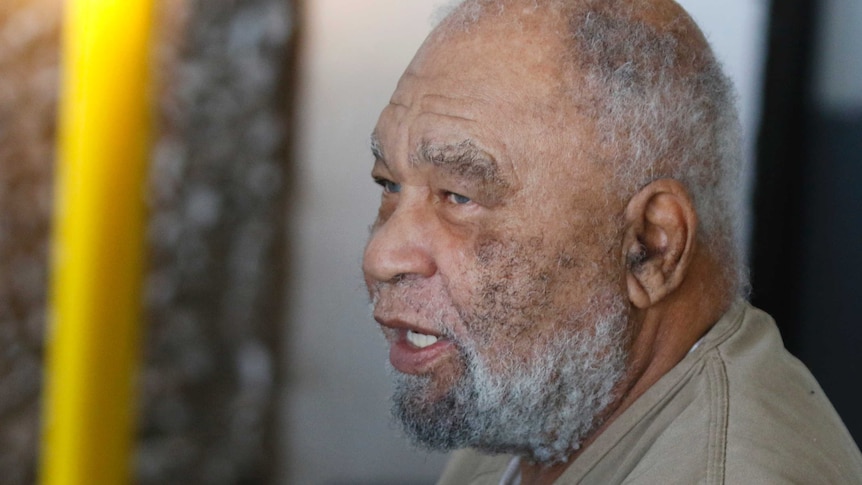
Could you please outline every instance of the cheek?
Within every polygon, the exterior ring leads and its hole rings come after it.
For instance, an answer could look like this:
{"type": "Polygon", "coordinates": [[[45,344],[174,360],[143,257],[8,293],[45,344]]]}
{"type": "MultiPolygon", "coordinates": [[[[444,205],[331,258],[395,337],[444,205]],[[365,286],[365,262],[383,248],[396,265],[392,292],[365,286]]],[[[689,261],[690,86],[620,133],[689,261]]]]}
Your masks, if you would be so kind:
{"type": "Polygon", "coordinates": [[[475,271],[465,274],[472,292],[469,303],[461,307],[462,313],[461,318],[471,336],[480,344],[486,345],[498,338],[514,339],[533,327],[541,315],[546,312],[552,300],[549,287],[554,275],[548,269],[549,264],[543,264],[541,238],[531,238],[523,242],[505,241],[488,236],[477,241],[474,250],[475,271]]]}
{"type": "Polygon", "coordinates": [[[564,244],[546,242],[541,236],[529,237],[522,241],[505,240],[489,236],[477,241],[474,256],[477,270],[469,275],[472,291],[469,303],[460,307],[467,332],[481,345],[489,345],[495,341],[504,343],[525,338],[540,339],[551,336],[560,325],[570,324],[573,316],[581,313],[588,308],[594,292],[607,286],[610,270],[607,263],[578,251],[579,245],[570,239],[564,244]]]}

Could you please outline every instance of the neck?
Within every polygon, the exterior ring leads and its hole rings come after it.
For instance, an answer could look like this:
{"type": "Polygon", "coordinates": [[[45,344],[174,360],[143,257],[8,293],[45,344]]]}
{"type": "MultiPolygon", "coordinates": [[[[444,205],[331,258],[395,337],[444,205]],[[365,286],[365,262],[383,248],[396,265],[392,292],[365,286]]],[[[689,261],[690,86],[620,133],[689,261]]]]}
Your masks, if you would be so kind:
{"type": "Polygon", "coordinates": [[[704,336],[731,304],[732,300],[722,284],[718,284],[710,277],[718,272],[710,259],[701,257],[692,264],[686,283],[660,302],[644,310],[636,311],[631,320],[633,333],[630,348],[626,375],[617,385],[618,397],[605,413],[606,417],[601,425],[584,440],[579,450],[572,453],[565,463],[547,465],[521,460],[521,485],[540,485],[551,484],[562,475],[571,463],[587,448],[626,410],[655,383],[682,360],[700,338],[704,336]]]}

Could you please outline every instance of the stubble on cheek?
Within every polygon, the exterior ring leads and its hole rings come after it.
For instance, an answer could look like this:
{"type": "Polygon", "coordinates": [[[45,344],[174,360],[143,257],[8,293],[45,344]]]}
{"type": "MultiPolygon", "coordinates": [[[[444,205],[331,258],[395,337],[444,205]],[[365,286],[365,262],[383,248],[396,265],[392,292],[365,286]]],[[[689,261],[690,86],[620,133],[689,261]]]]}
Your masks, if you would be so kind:
{"type": "Polygon", "coordinates": [[[487,344],[493,337],[501,336],[507,339],[515,339],[527,330],[527,317],[531,314],[538,314],[548,303],[548,285],[551,275],[546,271],[542,271],[530,256],[541,250],[542,244],[540,237],[531,238],[525,242],[507,241],[491,236],[485,236],[477,241],[475,248],[477,266],[474,283],[475,295],[471,309],[472,315],[463,318],[471,323],[470,333],[487,344]]]}
{"type": "Polygon", "coordinates": [[[561,326],[577,325],[592,318],[595,311],[595,292],[613,291],[612,263],[601,256],[596,260],[582,251],[582,242],[574,239],[554,242],[541,235],[531,236],[520,240],[500,237],[494,234],[485,234],[475,242],[475,260],[477,265],[470,283],[475,289],[471,303],[459,307],[460,320],[465,323],[466,335],[471,339],[467,343],[490,368],[499,368],[522,364],[539,356],[550,340],[556,338],[561,326]]]}
{"type": "MultiPolygon", "coordinates": [[[[421,278],[405,277],[393,282],[377,283],[371,287],[372,305],[375,314],[384,319],[395,317],[401,320],[434,330],[447,336],[451,335],[458,317],[448,286],[448,281],[442,276],[437,274],[429,278],[421,278]]],[[[384,332],[388,334],[385,328],[384,332]]]]}
{"type": "Polygon", "coordinates": [[[476,289],[469,315],[462,315],[462,320],[470,322],[470,333],[483,343],[488,344],[495,339],[515,341],[543,321],[553,316],[557,296],[565,273],[576,271],[579,264],[575,256],[549,250],[542,236],[534,236],[521,241],[507,240],[489,235],[479,239],[475,246],[477,267],[474,285],[476,289]]]}

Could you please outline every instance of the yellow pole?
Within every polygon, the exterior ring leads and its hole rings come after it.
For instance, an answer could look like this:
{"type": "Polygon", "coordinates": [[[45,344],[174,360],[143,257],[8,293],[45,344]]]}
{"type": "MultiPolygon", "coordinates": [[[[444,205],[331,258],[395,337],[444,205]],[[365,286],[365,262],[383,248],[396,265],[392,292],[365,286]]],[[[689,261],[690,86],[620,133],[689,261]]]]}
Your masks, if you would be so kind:
{"type": "Polygon", "coordinates": [[[52,252],[53,263],[47,347],[47,366],[40,479],[44,485],[118,484],[130,481],[130,454],[134,424],[134,387],[138,353],[140,292],[144,249],[144,194],[150,120],[150,37],[152,25],[152,0],[67,0],[64,25],[62,80],[54,230],[52,252]]]}

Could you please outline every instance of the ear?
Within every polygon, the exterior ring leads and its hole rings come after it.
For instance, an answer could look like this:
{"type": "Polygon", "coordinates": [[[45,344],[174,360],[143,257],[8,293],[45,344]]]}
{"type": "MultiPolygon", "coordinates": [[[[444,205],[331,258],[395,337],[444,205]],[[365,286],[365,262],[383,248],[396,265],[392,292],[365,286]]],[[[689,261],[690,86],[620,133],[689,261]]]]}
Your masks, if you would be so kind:
{"type": "Polygon", "coordinates": [[[629,201],[625,213],[626,227],[623,238],[623,249],[627,267],[627,288],[630,300],[637,307],[643,309],[652,306],[677,289],[685,278],[696,245],[697,216],[691,198],[683,185],[672,179],[659,179],[646,186],[629,201]]]}

